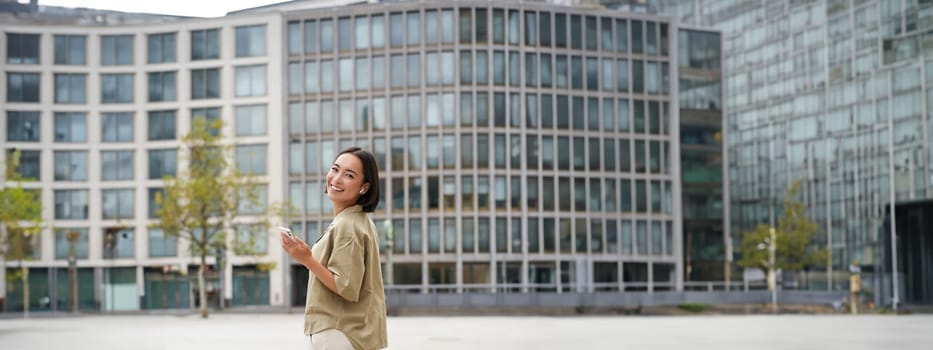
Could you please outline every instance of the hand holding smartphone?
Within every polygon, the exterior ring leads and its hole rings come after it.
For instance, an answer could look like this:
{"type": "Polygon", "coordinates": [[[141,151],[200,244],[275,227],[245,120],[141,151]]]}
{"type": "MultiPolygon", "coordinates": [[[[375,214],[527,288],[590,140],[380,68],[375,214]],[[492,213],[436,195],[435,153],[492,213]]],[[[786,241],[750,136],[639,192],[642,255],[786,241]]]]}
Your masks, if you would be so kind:
{"type": "Polygon", "coordinates": [[[290,229],[286,227],[281,226],[279,227],[278,227],[280,231],[284,233],[291,238],[293,238],[295,237],[292,233],[290,229]]]}

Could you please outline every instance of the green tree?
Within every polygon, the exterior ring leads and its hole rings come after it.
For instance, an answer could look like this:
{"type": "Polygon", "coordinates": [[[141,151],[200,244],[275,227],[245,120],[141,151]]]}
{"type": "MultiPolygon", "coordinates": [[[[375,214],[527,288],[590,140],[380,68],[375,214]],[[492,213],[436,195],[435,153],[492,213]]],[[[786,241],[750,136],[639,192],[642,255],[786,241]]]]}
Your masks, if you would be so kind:
{"type": "MultiPolygon", "coordinates": [[[[20,278],[23,290],[24,317],[28,318],[29,312],[29,299],[28,268],[21,263],[32,258],[34,251],[34,239],[41,233],[42,225],[41,213],[42,209],[39,191],[23,188],[23,182],[31,180],[21,177],[17,172],[19,163],[20,151],[8,153],[4,170],[3,185],[0,189],[0,253],[5,261],[18,261],[19,271],[5,277],[12,281],[20,278]]],[[[2,272],[6,272],[4,266],[2,272]]]]}
{"type": "Polygon", "coordinates": [[[779,218],[776,228],[766,224],[757,225],[752,231],[744,233],[739,250],[741,257],[737,265],[747,268],[760,268],[767,272],[768,287],[772,294],[772,308],[776,309],[775,291],[776,285],[775,270],[798,271],[810,266],[825,265],[829,251],[825,248],[819,248],[814,242],[814,237],[820,230],[819,225],[805,216],[806,206],[797,199],[801,186],[801,182],[797,180],[788,190],[783,201],[783,215],[779,218]]]}
{"type": "MultiPolygon", "coordinates": [[[[200,312],[203,319],[208,317],[207,299],[205,284],[205,270],[207,266],[207,257],[216,251],[226,252],[228,248],[235,247],[238,254],[246,254],[255,237],[247,244],[228,240],[227,234],[235,230],[234,221],[245,207],[252,208],[249,215],[256,218],[253,222],[267,232],[271,215],[279,210],[262,202],[261,185],[254,177],[243,174],[229,161],[233,148],[221,141],[222,122],[218,120],[210,123],[200,116],[194,119],[191,130],[183,139],[183,144],[179,153],[188,156],[188,168],[180,171],[177,177],[166,177],[164,191],[156,196],[158,224],[166,234],[188,242],[192,255],[199,258],[198,280],[200,312]]],[[[218,262],[218,269],[222,272],[222,266],[218,262]]],[[[260,239],[268,239],[264,234],[260,239]]]]}

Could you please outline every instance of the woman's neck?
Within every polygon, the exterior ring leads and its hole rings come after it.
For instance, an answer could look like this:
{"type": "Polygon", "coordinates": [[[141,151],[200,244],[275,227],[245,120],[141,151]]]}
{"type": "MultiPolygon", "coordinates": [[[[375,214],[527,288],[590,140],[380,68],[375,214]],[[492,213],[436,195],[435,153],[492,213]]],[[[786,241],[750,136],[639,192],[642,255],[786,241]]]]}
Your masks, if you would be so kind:
{"type": "Polygon", "coordinates": [[[334,203],[333,210],[333,216],[335,217],[339,214],[344,210],[348,208],[353,206],[353,204],[342,204],[334,203]]]}

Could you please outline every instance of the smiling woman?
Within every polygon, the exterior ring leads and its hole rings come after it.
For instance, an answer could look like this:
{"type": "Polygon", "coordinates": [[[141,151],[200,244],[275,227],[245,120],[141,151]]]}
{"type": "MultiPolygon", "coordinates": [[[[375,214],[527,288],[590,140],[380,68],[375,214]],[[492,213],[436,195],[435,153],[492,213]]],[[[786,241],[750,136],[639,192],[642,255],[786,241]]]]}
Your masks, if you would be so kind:
{"type": "Polygon", "coordinates": [[[283,248],[295,261],[299,262],[309,270],[308,291],[305,312],[305,334],[310,336],[311,349],[381,349],[387,346],[385,297],[380,262],[378,241],[374,224],[367,214],[373,212],[378,204],[380,197],[378,166],[372,154],[357,147],[351,147],[339,153],[326,175],[324,192],[333,205],[334,215],[332,223],[324,234],[310,247],[299,238],[283,233],[281,239],[283,248]]]}

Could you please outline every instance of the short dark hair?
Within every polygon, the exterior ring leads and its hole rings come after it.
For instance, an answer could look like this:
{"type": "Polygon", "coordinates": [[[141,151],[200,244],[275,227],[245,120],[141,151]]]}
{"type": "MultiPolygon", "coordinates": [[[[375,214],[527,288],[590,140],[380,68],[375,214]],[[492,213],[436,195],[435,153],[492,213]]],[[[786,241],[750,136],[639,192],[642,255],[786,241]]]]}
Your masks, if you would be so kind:
{"type": "Polygon", "coordinates": [[[349,153],[357,157],[362,162],[363,182],[369,184],[369,188],[364,194],[359,197],[356,204],[361,205],[364,212],[373,212],[377,206],[380,199],[379,172],[377,163],[374,156],[370,152],[363,150],[359,147],[354,146],[343,150],[337,156],[349,153]]]}

